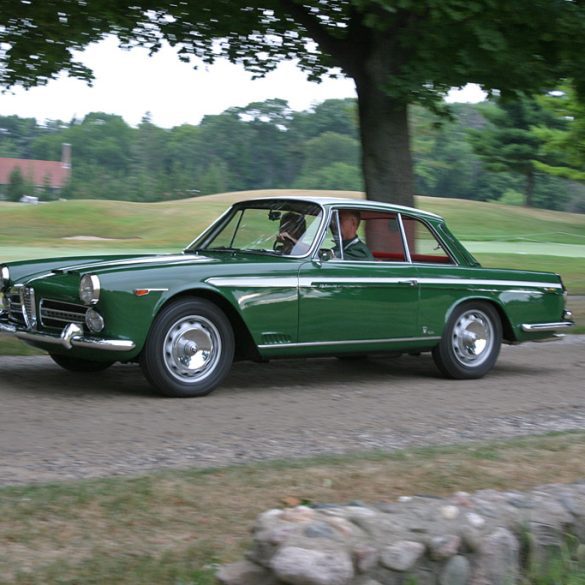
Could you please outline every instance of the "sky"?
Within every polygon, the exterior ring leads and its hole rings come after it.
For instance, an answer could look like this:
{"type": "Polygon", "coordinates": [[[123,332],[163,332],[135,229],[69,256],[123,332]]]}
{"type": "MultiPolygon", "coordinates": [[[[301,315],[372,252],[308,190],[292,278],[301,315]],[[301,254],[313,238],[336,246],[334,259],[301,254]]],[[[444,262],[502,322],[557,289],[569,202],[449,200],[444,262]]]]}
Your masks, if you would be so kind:
{"type": "MultiPolygon", "coordinates": [[[[15,115],[35,118],[40,122],[57,119],[68,122],[74,118],[80,119],[90,112],[103,112],[121,115],[129,125],[136,126],[148,111],[154,124],[160,127],[169,128],[185,123],[197,125],[205,114],[219,114],[228,108],[273,98],[286,99],[294,110],[305,110],[327,99],[355,97],[354,83],[348,79],[328,79],[319,84],[307,82],[305,75],[291,62],[285,62],[264,79],[255,80],[242,68],[223,60],[212,66],[202,66],[195,71],[192,65],[180,62],[174,49],[167,45],[150,58],[145,49],[136,48],[129,51],[118,48],[116,38],[110,37],[88,47],[79,58],[82,62],[93,70],[96,80],[91,88],[83,81],[70,78],[64,75],[42,87],[33,88],[27,91],[19,88],[0,94],[0,115],[15,115]]],[[[483,94],[477,86],[468,86],[462,90],[450,92],[449,101],[481,101],[483,94]]]]}

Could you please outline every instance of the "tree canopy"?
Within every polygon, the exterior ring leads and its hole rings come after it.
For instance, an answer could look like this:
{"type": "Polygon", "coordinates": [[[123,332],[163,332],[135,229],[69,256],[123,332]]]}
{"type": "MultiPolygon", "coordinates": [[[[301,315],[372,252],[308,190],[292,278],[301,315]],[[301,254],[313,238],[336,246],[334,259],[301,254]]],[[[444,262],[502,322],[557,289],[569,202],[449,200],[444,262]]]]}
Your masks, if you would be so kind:
{"type": "Polygon", "coordinates": [[[364,180],[368,198],[413,204],[414,179],[408,122],[408,105],[416,103],[439,110],[447,89],[475,81],[488,91],[499,91],[503,96],[539,92],[553,87],[562,78],[573,78],[578,95],[585,95],[585,2],[581,0],[347,0],[260,0],[241,2],[230,0],[136,0],[127,4],[114,0],[0,0],[0,86],[43,84],[62,70],[89,80],[92,74],[74,58],[73,51],[113,33],[125,46],[139,45],[158,51],[164,38],[178,48],[181,59],[195,57],[209,63],[221,56],[243,65],[259,77],[274,69],[280,60],[295,59],[313,80],[336,68],[356,82],[364,180]]]}
{"type": "Polygon", "coordinates": [[[535,163],[536,168],[551,175],[579,181],[585,181],[585,103],[577,99],[574,90],[569,86],[564,85],[561,89],[536,98],[539,105],[552,116],[556,116],[564,124],[558,124],[554,127],[539,125],[532,129],[534,133],[542,143],[541,150],[545,160],[540,160],[535,163]]]}
{"type": "MultiPolygon", "coordinates": [[[[359,164],[359,143],[357,139],[356,100],[328,100],[302,112],[292,111],[283,100],[269,100],[239,108],[230,108],[221,114],[207,117],[197,126],[185,124],[169,129],[157,127],[146,113],[138,127],[130,127],[120,116],[95,112],[78,120],[37,123],[34,119],[0,116],[0,156],[59,161],[63,143],[71,144],[72,160],[71,181],[64,191],[58,192],[29,185],[22,185],[23,192],[48,200],[56,197],[153,201],[176,199],[229,191],[272,188],[364,190],[359,164]]],[[[503,112],[495,102],[491,104],[452,104],[452,119],[447,121],[419,106],[411,107],[410,118],[414,136],[413,148],[417,194],[453,198],[503,201],[521,204],[525,177],[517,167],[499,168],[497,174],[487,169],[491,165],[473,151],[469,135],[479,128],[491,133],[491,122],[484,117],[486,109],[503,112]]],[[[532,205],[558,210],[585,211],[585,186],[543,173],[536,169],[532,205]]],[[[554,150],[554,158],[539,156],[540,160],[564,160],[573,150],[564,151],[561,144],[554,150]]],[[[0,199],[16,197],[15,189],[0,186],[0,199]]],[[[540,132],[544,127],[532,127],[532,132],[540,132]]]]}

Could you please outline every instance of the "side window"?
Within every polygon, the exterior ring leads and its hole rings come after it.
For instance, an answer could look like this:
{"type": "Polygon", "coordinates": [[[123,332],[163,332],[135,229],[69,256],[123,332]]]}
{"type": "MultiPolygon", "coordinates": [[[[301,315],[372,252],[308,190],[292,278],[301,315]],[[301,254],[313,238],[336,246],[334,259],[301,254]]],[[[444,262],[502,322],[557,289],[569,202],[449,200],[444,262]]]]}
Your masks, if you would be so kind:
{"type": "Polygon", "coordinates": [[[452,264],[453,262],[447,251],[429,227],[423,222],[417,219],[402,215],[402,219],[412,262],[427,263],[452,264]]]}
{"type": "Polygon", "coordinates": [[[398,262],[406,262],[406,257],[397,213],[383,212],[368,210],[341,209],[333,213],[331,222],[322,245],[322,249],[331,250],[334,258],[341,258],[338,231],[338,225],[343,239],[343,260],[398,262]],[[354,245],[347,245],[356,238],[358,239],[354,245]],[[351,221],[354,216],[356,221],[351,221]]]}
{"type": "Polygon", "coordinates": [[[332,245],[331,249],[334,257],[346,261],[351,261],[366,262],[375,260],[371,252],[366,243],[366,229],[364,219],[365,211],[352,208],[336,210],[333,214],[332,219],[324,245],[332,245]]]}
{"type": "Polygon", "coordinates": [[[397,215],[395,213],[368,211],[363,213],[363,222],[364,226],[365,240],[375,260],[390,262],[405,262],[406,260],[400,227],[397,215]]]}
{"type": "Polygon", "coordinates": [[[334,211],[331,217],[331,220],[322,243],[321,248],[327,250],[331,251],[335,256],[337,256],[336,252],[339,247],[338,228],[338,212],[334,211]]]}

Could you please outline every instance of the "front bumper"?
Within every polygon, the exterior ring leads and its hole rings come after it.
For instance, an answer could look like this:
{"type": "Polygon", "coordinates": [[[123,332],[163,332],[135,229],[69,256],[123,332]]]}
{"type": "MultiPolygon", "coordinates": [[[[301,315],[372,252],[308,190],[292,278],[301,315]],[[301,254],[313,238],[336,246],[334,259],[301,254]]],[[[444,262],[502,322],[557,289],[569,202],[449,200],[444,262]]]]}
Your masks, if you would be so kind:
{"type": "Polygon", "coordinates": [[[34,343],[57,345],[69,349],[75,347],[81,348],[120,352],[132,351],[135,347],[135,343],[130,340],[105,339],[85,336],[81,327],[73,323],[66,325],[59,335],[55,334],[42,333],[37,331],[18,327],[8,322],[0,313],[0,333],[4,333],[15,336],[20,339],[34,343]]]}

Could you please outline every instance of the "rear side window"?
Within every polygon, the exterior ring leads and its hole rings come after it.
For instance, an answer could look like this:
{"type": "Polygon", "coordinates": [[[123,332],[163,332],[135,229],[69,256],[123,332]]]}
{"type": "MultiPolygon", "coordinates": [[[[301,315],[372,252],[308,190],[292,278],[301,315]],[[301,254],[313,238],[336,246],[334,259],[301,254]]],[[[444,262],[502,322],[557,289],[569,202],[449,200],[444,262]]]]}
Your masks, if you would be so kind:
{"type": "Polygon", "coordinates": [[[393,214],[385,212],[369,212],[362,212],[362,227],[365,240],[375,259],[380,261],[393,262],[404,262],[407,260],[404,249],[399,220],[397,214],[393,214]]]}
{"type": "Polygon", "coordinates": [[[454,264],[446,249],[433,232],[425,223],[417,219],[406,216],[402,216],[403,223],[410,254],[412,262],[419,263],[446,264],[454,264]]]}

